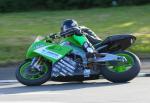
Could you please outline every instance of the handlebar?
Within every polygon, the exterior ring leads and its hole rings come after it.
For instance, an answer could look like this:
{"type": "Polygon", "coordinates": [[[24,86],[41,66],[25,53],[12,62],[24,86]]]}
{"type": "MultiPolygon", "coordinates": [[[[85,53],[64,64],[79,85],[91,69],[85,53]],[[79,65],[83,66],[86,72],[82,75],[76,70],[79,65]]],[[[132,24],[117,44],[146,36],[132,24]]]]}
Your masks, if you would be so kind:
{"type": "Polygon", "coordinates": [[[59,33],[54,33],[47,36],[52,39],[60,38],[61,37],[57,34],[59,33]]]}
{"type": "Polygon", "coordinates": [[[73,28],[71,28],[63,32],[57,33],[53,33],[47,36],[46,39],[50,39],[49,38],[53,40],[53,39],[62,38],[60,37],[65,37],[75,34],[79,35],[83,33],[82,32],[79,28],[75,27],[73,28]]]}
{"type": "Polygon", "coordinates": [[[79,29],[81,28],[76,27],[72,27],[74,28],[71,28],[67,30],[60,33],[60,34],[62,37],[66,37],[74,34],[82,34],[81,30],[79,29]]]}

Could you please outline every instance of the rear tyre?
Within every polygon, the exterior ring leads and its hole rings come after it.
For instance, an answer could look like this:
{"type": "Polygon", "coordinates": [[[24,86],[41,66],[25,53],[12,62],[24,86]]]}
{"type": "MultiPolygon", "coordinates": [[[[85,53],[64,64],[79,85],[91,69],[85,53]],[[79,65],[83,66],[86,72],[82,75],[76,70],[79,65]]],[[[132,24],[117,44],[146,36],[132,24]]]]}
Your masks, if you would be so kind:
{"type": "Polygon", "coordinates": [[[30,86],[38,86],[44,83],[50,79],[51,75],[51,65],[48,63],[43,63],[43,68],[41,72],[37,71],[30,67],[31,61],[31,59],[27,59],[29,60],[25,60],[16,71],[16,77],[19,82],[25,85],[30,86]]]}
{"type": "Polygon", "coordinates": [[[130,52],[126,51],[121,51],[113,53],[120,56],[124,56],[127,60],[127,63],[122,64],[120,65],[119,63],[119,65],[112,63],[113,64],[109,63],[107,64],[109,65],[105,65],[107,66],[101,69],[101,74],[102,72],[103,77],[112,82],[119,83],[121,83],[129,81],[133,79],[137,76],[140,71],[141,67],[141,63],[138,57],[134,54],[130,52]]]}

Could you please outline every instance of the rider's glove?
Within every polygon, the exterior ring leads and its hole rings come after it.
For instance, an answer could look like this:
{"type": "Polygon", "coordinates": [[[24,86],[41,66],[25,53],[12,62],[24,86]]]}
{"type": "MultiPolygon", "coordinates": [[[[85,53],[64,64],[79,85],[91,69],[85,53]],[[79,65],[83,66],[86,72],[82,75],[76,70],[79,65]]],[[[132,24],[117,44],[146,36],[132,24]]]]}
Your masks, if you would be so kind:
{"type": "Polygon", "coordinates": [[[75,27],[73,28],[67,29],[67,30],[60,33],[61,36],[64,37],[70,36],[75,34],[76,35],[80,35],[78,36],[82,35],[82,33],[80,29],[80,28],[75,27]]]}
{"type": "Polygon", "coordinates": [[[57,33],[52,34],[48,35],[48,37],[52,39],[56,39],[57,37],[57,33]]]}

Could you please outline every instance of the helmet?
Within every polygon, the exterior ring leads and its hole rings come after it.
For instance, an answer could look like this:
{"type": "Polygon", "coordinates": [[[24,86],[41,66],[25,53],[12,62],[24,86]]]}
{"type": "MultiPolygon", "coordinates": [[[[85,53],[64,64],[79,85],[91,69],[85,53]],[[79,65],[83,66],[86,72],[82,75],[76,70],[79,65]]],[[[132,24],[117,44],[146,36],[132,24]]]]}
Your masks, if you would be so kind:
{"type": "Polygon", "coordinates": [[[69,29],[74,27],[78,27],[78,25],[77,21],[76,21],[72,19],[66,19],[68,20],[64,20],[61,26],[61,31],[64,32],[69,29]]]}

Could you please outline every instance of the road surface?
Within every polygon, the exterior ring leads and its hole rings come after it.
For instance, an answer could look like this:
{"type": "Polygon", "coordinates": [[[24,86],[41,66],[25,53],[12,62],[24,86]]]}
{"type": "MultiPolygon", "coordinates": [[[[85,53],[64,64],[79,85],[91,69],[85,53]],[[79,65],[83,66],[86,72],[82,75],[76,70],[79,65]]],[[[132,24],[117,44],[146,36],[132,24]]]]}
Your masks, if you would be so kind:
{"type": "Polygon", "coordinates": [[[0,89],[0,103],[9,102],[14,103],[12,102],[18,101],[18,103],[22,103],[26,102],[29,103],[29,101],[32,103],[44,102],[53,103],[149,103],[150,101],[150,78],[148,77],[137,77],[137,78],[133,80],[128,83],[121,84],[117,84],[109,82],[108,81],[103,79],[99,80],[88,81],[83,83],[65,83],[53,82],[49,82],[41,86],[32,87],[28,87],[24,86],[19,83],[5,83],[1,84],[0,89]]]}
{"type": "MultiPolygon", "coordinates": [[[[82,83],[70,83],[52,82],[50,81],[41,86],[38,86],[28,87],[21,84],[16,81],[14,76],[15,70],[18,66],[19,65],[13,65],[15,66],[1,67],[0,68],[0,103],[6,103],[4,102],[15,103],[13,102],[22,103],[37,103],[41,102],[54,103],[150,103],[150,77],[138,77],[131,81],[127,83],[120,84],[112,83],[104,79],[95,80],[91,81],[87,81],[82,83]]],[[[145,73],[150,73],[150,62],[148,61],[142,63],[142,69],[140,74],[145,73]]]]}

